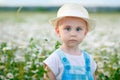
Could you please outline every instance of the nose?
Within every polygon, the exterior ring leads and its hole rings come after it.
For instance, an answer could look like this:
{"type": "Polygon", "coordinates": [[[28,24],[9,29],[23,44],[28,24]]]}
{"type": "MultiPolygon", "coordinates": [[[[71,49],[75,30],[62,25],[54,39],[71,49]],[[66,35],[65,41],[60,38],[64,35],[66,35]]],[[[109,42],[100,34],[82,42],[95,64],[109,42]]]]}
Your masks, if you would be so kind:
{"type": "Polygon", "coordinates": [[[72,36],[76,36],[76,31],[75,30],[71,30],[70,35],[72,36]]]}

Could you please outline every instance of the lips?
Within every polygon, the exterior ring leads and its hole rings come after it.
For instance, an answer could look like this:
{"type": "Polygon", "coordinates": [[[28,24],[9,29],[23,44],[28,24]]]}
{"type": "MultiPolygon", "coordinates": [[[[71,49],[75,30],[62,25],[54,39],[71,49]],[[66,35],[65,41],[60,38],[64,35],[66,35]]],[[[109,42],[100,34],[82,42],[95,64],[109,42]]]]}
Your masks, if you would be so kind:
{"type": "Polygon", "coordinates": [[[68,41],[72,42],[76,42],[78,40],[72,39],[68,41]]]}

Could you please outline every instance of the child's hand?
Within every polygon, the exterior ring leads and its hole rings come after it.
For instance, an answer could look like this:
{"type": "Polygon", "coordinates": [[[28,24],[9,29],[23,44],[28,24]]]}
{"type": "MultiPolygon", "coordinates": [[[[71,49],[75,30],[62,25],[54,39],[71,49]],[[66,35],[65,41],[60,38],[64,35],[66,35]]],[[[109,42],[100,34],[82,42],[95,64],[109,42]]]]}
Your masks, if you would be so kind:
{"type": "Polygon", "coordinates": [[[44,63],[44,67],[47,72],[45,73],[44,74],[44,80],[56,80],[56,79],[53,73],[49,67],[45,64],[44,63]]]}

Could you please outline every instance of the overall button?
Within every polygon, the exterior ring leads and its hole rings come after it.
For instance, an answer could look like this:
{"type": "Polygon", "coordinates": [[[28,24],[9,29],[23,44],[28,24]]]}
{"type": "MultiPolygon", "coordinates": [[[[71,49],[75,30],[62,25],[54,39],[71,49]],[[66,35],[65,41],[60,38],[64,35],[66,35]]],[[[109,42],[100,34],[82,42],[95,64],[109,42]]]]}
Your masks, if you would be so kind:
{"type": "Polygon", "coordinates": [[[70,65],[66,65],[65,68],[66,70],[70,70],[71,66],[70,68],[70,65]]]}
{"type": "Polygon", "coordinates": [[[90,67],[86,67],[86,70],[89,71],[90,71],[90,67]]]}
{"type": "Polygon", "coordinates": [[[63,62],[67,62],[67,59],[65,57],[61,60],[63,60],[63,62]]]}
{"type": "Polygon", "coordinates": [[[90,63],[89,59],[86,59],[86,63],[89,64],[90,63]]]}

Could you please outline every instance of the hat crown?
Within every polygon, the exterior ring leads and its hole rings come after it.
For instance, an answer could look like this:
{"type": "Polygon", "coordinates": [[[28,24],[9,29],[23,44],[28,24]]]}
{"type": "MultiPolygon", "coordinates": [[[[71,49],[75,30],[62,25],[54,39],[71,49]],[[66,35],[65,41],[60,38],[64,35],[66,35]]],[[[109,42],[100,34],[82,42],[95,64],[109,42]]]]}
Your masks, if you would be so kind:
{"type": "Polygon", "coordinates": [[[58,10],[57,17],[70,16],[76,17],[80,17],[84,18],[89,19],[89,16],[87,10],[82,6],[78,4],[66,4],[64,5],[58,10]]]}
{"type": "Polygon", "coordinates": [[[80,18],[86,21],[87,22],[88,30],[90,31],[94,29],[95,27],[95,21],[91,19],[90,19],[89,15],[87,11],[87,9],[86,9],[82,6],[80,4],[74,3],[73,4],[71,3],[69,4],[65,4],[59,9],[57,13],[57,17],[53,18],[54,19],[49,20],[50,24],[51,24],[55,27],[57,27],[57,25],[58,21],[64,17],[75,17],[80,18]]]}

